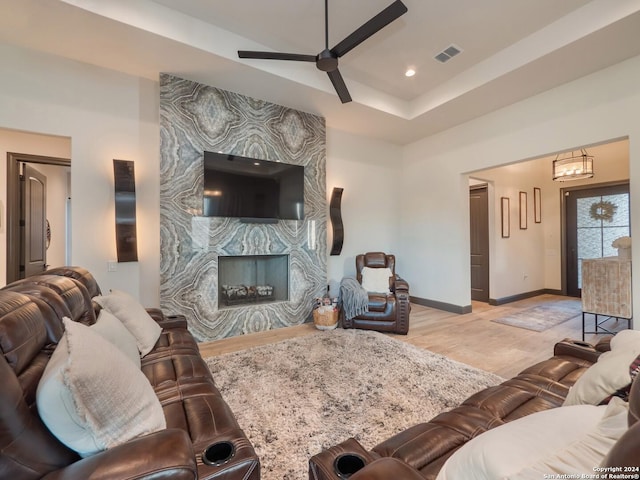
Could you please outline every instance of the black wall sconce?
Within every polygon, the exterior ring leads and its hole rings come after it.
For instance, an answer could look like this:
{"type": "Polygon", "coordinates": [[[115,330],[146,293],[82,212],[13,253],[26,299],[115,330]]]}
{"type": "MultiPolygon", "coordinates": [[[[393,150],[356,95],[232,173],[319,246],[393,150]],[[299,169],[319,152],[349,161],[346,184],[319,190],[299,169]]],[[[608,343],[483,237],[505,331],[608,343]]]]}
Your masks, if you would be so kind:
{"type": "Polygon", "coordinates": [[[330,255],[340,255],[343,246],[344,236],[344,230],[341,213],[341,200],[344,188],[334,187],[331,196],[329,210],[333,233],[332,249],[331,250],[330,255]]]}
{"type": "Polygon", "coordinates": [[[137,250],[136,207],[134,161],[119,160],[113,159],[114,169],[116,244],[118,262],[133,262],[138,261],[137,250]]]}

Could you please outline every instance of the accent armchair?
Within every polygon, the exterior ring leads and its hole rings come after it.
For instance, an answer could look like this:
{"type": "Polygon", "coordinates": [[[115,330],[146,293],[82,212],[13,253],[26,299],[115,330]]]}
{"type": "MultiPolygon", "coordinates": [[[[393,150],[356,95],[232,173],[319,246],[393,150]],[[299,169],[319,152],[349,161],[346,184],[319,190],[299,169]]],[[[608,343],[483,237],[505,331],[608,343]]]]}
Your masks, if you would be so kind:
{"type": "Polygon", "coordinates": [[[395,256],[381,252],[369,252],[356,256],[356,277],[359,283],[368,290],[369,303],[367,312],[350,319],[345,318],[344,311],[341,311],[341,321],[343,328],[353,328],[366,329],[392,333],[407,334],[409,327],[409,314],[411,309],[408,283],[395,273],[395,256]],[[385,288],[373,288],[377,291],[371,291],[371,277],[386,278],[386,272],[391,274],[388,278],[388,285],[382,285],[388,290],[384,293],[385,288]],[[390,269],[384,272],[377,269],[390,269]]]}

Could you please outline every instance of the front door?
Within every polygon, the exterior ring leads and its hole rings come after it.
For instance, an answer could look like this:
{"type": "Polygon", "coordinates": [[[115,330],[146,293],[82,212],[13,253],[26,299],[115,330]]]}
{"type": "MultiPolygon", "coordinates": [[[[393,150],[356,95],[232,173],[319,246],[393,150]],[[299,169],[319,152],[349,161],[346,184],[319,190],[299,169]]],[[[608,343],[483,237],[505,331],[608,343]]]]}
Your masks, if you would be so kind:
{"type": "Polygon", "coordinates": [[[489,301],[489,235],[488,212],[488,190],[486,186],[478,187],[470,187],[470,244],[471,296],[472,300],[487,302],[489,301]]]}
{"type": "Polygon", "coordinates": [[[20,279],[46,271],[46,243],[47,239],[46,212],[46,177],[28,164],[24,163],[21,178],[21,213],[20,220],[21,252],[20,279]]]}
{"type": "Polygon", "coordinates": [[[565,256],[566,284],[567,295],[580,296],[582,272],[581,267],[582,259],[608,257],[617,255],[617,249],[611,245],[614,240],[620,237],[630,235],[630,205],[629,184],[611,186],[584,189],[568,190],[564,192],[565,200],[566,258],[565,256]]]}

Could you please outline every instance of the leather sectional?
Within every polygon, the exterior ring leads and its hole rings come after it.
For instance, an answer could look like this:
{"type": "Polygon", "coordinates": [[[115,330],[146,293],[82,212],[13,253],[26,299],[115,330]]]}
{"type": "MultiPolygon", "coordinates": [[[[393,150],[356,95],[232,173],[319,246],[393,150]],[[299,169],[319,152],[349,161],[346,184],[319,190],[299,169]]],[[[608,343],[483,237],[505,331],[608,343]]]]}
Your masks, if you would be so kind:
{"type": "MultiPolygon", "coordinates": [[[[570,388],[587,369],[595,363],[603,352],[608,351],[611,338],[607,337],[595,345],[574,341],[565,340],[556,344],[553,357],[527,368],[514,378],[474,394],[457,407],[434,417],[430,421],[413,426],[387,439],[368,451],[353,438],[311,457],[309,464],[309,480],[337,480],[341,478],[339,463],[344,462],[350,478],[364,480],[400,478],[405,479],[435,479],[446,461],[459,449],[468,442],[483,433],[517,419],[536,413],[562,406],[570,388]]],[[[611,450],[606,461],[608,466],[638,466],[640,461],[640,423],[636,423],[640,409],[640,381],[636,380],[632,389],[628,422],[630,428],[611,450]]]]}
{"type": "MultiPolygon", "coordinates": [[[[163,330],[153,349],[141,359],[141,370],[153,388],[166,418],[167,428],[147,435],[89,457],[81,458],[52,435],[38,415],[36,396],[38,383],[57,344],[64,333],[63,317],[88,325],[96,323],[96,306],[91,299],[101,293],[93,276],[83,268],[63,267],[0,288],[0,346],[3,358],[0,362],[0,478],[33,479],[188,479],[259,480],[260,463],[252,446],[216,387],[213,378],[181,316],[165,316],[159,309],[148,309],[149,313],[163,330]],[[212,457],[210,463],[203,460],[206,450],[212,457]]],[[[459,406],[402,432],[367,450],[353,438],[311,457],[309,464],[309,478],[316,480],[350,478],[354,480],[399,479],[434,479],[448,458],[471,440],[483,433],[534,413],[553,409],[562,405],[569,389],[609,346],[608,338],[593,346],[582,342],[562,341],[555,346],[553,357],[528,368],[512,379],[474,394],[459,406]],[[340,476],[336,470],[338,464],[347,473],[340,476]]],[[[632,388],[628,421],[630,427],[610,452],[605,465],[638,465],[640,446],[640,382],[636,380],[632,388]]]]}
{"type": "Polygon", "coordinates": [[[101,292],[91,274],[82,268],[61,268],[9,284],[0,291],[0,346],[3,358],[0,363],[0,478],[23,479],[113,479],[117,478],[142,479],[191,479],[258,480],[260,476],[260,463],[252,446],[216,387],[210,372],[200,354],[195,340],[187,330],[186,320],[179,316],[166,316],[158,309],[148,311],[163,330],[153,350],[141,359],[141,368],[160,402],[166,420],[167,428],[82,459],[52,435],[39,416],[36,404],[36,392],[39,381],[56,345],[64,333],[62,316],[89,325],[96,322],[96,307],[90,299],[101,292]],[[202,460],[206,449],[211,458],[207,464],[202,460]]]}

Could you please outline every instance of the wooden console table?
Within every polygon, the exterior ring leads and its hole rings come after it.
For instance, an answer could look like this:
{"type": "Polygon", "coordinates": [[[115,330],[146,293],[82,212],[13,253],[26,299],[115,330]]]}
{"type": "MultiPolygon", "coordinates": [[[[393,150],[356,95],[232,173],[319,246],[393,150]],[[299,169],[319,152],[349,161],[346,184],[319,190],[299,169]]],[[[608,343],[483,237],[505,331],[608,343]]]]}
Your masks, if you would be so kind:
{"type": "Polygon", "coordinates": [[[612,318],[627,320],[628,328],[631,328],[632,310],[631,269],[631,260],[614,257],[607,257],[595,259],[582,259],[582,337],[584,341],[585,334],[614,333],[602,327],[602,323],[612,318]],[[585,313],[595,314],[595,324],[594,331],[585,331],[585,313]],[[598,322],[598,315],[607,316],[604,320],[598,322]]]}

